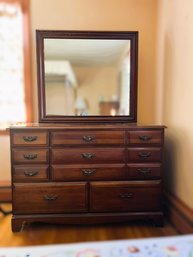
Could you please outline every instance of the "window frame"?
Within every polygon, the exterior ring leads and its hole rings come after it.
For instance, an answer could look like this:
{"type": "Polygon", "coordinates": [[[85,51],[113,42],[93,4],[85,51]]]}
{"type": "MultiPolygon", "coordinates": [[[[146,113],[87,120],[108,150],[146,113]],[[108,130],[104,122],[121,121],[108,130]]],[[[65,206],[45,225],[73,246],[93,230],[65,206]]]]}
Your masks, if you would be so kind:
{"type": "MultiPolygon", "coordinates": [[[[0,3],[14,4],[16,3],[20,5],[21,7],[23,18],[23,40],[24,68],[23,72],[24,74],[24,89],[25,101],[26,119],[26,123],[28,123],[32,122],[32,113],[31,86],[31,61],[30,63],[31,58],[31,54],[30,35],[30,0],[0,0],[0,3]]],[[[8,134],[8,129],[4,129],[6,130],[0,130],[0,135],[4,134],[8,134]]]]}

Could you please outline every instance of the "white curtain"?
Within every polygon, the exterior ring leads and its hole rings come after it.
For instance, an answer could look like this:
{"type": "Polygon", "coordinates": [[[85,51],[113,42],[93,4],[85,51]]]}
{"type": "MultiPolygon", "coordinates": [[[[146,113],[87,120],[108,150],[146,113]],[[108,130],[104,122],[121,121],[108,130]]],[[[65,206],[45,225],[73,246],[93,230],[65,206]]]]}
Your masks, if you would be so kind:
{"type": "Polygon", "coordinates": [[[23,29],[22,12],[20,6],[15,4],[10,4],[5,2],[1,2],[0,5],[0,129],[4,129],[6,127],[11,123],[19,122],[23,122],[26,120],[25,105],[24,83],[23,60],[23,29]]]}

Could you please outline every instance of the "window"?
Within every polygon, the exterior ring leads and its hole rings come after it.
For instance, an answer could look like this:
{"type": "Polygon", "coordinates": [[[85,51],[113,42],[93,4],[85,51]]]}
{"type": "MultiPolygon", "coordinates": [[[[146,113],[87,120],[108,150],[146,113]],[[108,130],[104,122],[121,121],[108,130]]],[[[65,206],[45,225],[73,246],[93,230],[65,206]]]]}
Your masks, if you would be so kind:
{"type": "Polygon", "coordinates": [[[29,83],[30,79],[29,64],[29,39],[26,22],[28,23],[26,19],[29,16],[25,14],[28,9],[26,3],[29,1],[17,0],[13,1],[4,0],[0,0],[0,72],[0,130],[2,130],[9,126],[10,124],[18,122],[30,122],[30,106],[29,83]],[[25,47],[23,46],[25,41],[25,47]]]}

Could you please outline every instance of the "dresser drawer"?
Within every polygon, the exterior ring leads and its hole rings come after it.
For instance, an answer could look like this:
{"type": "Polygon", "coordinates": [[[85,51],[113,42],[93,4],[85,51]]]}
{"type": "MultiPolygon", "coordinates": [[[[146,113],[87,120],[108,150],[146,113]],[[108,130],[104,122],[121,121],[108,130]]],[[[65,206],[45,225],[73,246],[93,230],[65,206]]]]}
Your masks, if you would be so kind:
{"type": "Polygon", "coordinates": [[[55,181],[61,181],[90,180],[118,180],[125,179],[126,177],[126,169],[124,164],[115,164],[111,165],[107,164],[102,164],[88,165],[82,164],[84,165],[52,165],[52,180],[55,181]]]}
{"type": "Polygon", "coordinates": [[[110,212],[139,211],[156,211],[161,210],[161,186],[159,181],[153,182],[149,181],[148,183],[144,182],[91,182],[90,189],[90,212],[110,212]]]}
{"type": "Polygon", "coordinates": [[[23,132],[15,132],[11,135],[12,139],[12,142],[13,146],[47,146],[48,144],[48,133],[46,132],[33,131],[29,132],[25,132],[21,131],[23,132]]]}
{"type": "Polygon", "coordinates": [[[49,168],[49,166],[47,165],[37,165],[31,164],[33,165],[14,165],[13,168],[13,181],[16,182],[30,182],[34,181],[35,182],[44,181],[48,181],[49,177],[49,172],[48,174],[49,168]]]}
{"type": "Polygon", "coordinates": [[[163,131],[161,130],[138,130],[136,131],[130,131],[128,132],[128,136],[129,144],[141,144],[139,145],[146,144],[159,144],[159,145],[163,144],[163,131]]]}
{"type": "Polygon", "coordinates": [[[128,179],[131,180],[135,179],[136,180],[143,180],[156,179],[160,179],[161,177],[161,164],[157,163],[155,164],[149,163],[151,164],[129,164],[128,167],[128,179]]]}
{"type": "Polygon", "coordinates": [[[124,144],[125,131],[110,131],[112,130],[106,131],[99,131],[85,130],[83,131],[76,131],[56,132],[52,132],[51,135],[51,144],[54,145],[106,145],[117,145],[124,144]]]}
{"type": "Polygon", "coordinates": [[[76,163],[85,164],[100,163],[116,163],[123,162],[125,159],[124,152],[125,152],[124,148],[59,148],[55,149],[52,149],[52,163],[55,164],[62,164],[60,163],[67,164],[76,163]]]}
{"type": "Polygon", "coordinates": [[[18,183],[14,185],[13,192],[13,206],[14,214],[30,214],[53,213],[58,214],[56,213],[77,212],[87,212],[87,184],[82,182],[73,183],[29,183],[24,184],[18,183]]]}
{"type": "Polygon", "coordinates": [[[12,151],[12,155],[13,161],[15,164],[26,163],[48,163],[49,157],[49,150],[47,149],[31,149],[25,148],[27,149],[13,149],[12,151]]]}
{"type": "Polygon", "coordinates": [[[160,162],[162,159],[162,149],[160,148],[152,148],[148,147],[150,148],[128,148],[128,162],[160,162]]]}

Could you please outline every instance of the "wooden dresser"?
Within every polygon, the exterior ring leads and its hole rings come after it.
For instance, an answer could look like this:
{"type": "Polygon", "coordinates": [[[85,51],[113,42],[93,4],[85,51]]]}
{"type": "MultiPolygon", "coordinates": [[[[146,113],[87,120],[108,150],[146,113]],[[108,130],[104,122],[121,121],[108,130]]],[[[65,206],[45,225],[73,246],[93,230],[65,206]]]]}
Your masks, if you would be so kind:
{"type": "Polygon", "coordinates": [[[135,124],[97,125],[63,125],[35,124],[37,125],[15,126],[10,128],[11,143],[12,182],[13,204],[12,231],[20,231],[27,224],[33,222],[52,222],[68,224],[89,224],[122,222],[133,219],[142,219],[151,220],[161,226],[163,221],[162,200],[162,161],[164,137],[164,126],[139,126],[135,124]]]}

